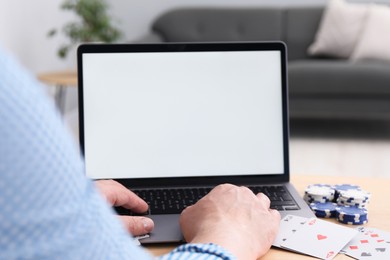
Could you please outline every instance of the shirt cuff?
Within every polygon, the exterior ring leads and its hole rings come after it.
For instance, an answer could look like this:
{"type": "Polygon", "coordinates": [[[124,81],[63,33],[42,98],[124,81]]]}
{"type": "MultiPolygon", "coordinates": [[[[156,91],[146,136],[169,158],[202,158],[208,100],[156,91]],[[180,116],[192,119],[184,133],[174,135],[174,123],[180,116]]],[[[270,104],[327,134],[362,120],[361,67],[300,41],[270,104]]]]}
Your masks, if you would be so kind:
{"type": "Polygon", "coordinates": [[[204,244],[194,244],[188,243],[190,244],[185,244],[178,247],[169,253],[158,258],[159,260],[163,260],[178,259],[178,260],[185,259],[193,259],[228,260],[238,259],[221,246],[212,243],[204,244]]]}

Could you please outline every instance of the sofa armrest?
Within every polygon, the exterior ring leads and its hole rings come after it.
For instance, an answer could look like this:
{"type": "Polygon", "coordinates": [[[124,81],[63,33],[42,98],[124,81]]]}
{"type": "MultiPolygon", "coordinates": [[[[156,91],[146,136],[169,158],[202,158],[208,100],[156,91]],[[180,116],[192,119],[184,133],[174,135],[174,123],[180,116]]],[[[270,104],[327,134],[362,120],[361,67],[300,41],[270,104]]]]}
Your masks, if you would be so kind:
{"type": "Polygon", "coordinates": [[[155,32],[150,32],[137,39],[132,41],[132,43],[157,43],[164,42],[163,38],[157,33],[155,32]]]}

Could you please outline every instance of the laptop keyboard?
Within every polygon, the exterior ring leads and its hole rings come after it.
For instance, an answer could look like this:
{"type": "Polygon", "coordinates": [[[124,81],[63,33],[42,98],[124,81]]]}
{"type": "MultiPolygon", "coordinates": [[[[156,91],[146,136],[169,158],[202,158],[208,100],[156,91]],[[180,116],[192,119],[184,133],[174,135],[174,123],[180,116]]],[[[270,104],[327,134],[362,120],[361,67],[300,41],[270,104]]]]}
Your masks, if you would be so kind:
{"type": "MultiPolygon", "coordinates": [[[[212,188],[178,188],[176,189],[161,189],[149,190],[151,189],[143,190],[131,190],[136,194],[147,202],[149,206],[149,210],[146,214],[158,215],[159,214],[180,214],[183,209],[195,203],[209,192],[210,192],[212,188]]],[[[271,208],[281,211],[286,210],[298,210],[299,207],[284,186],[276,185],[278,186],[247,186],[256,194],[261,192],[267,195],[271,201],[271,208]]]]}

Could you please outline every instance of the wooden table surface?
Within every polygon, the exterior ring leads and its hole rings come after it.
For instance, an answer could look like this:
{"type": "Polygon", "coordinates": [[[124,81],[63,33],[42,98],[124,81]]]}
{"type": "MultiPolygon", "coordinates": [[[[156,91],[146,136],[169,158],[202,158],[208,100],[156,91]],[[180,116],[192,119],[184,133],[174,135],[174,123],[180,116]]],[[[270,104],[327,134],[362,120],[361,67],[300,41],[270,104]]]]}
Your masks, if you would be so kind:
{"type": "Polygon", "coordinates": [[[57,72],[51,72],[39,74],[38,77],[39,80],[47,84],[58,86],[63,86],[67,87],[68,86],[77,87],[78,80],[77,79],[77,72],[75,71],[59,71],[57,72]]]}
{"type": "MultiPolygon", "coordinates": [[[[390,232],[390,204],[389,200],[390,190],[390,179],[359,177],[348,177],[342,176],[338,177],[332,176],[291,175],[291,181],[297,189],[299,193],[303,195],[303,191],[307,185],[315,183],[338,184],[346,183],[355,184],[372,193],[372,196],[368,207],[369,213],[369,222],[364,226],[378,228],[390,232]]],[[[313,259],[313,257],[303,255],[276,248],[272,248],[264,257],[260,258],[264,260],[309,259],[313,259]]],[[[145,247],[154,255],[159,255],[164,254],[172,250],[176,245],[150,245],[145,247]]],[[[339,253],[334,259],[353,259],[348,256],[339,253]]],[[[337,221],[332,219],[332,222],[337,223],[337,221]]],[[[358,226],[347,226],[354,228],[358,226]]]]}

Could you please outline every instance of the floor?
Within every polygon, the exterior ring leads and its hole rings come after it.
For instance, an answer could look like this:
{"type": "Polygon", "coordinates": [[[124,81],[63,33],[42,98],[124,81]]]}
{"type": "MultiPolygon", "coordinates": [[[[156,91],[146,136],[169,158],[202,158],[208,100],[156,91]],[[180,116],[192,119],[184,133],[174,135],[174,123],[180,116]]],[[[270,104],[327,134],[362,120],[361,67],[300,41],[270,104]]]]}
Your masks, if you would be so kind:
{"type": "Polygon", "coordinates": [[[390,178],[390,122],[364,121],[346,121],[324,120],[296,120],[291,122],[290,157],[291,173],[327,175],[362,176],[370,176],[390,178]]]}
{"type": "MultiPolygon", "coordinates": [[[[292,174],[311,174],[341,176],[369,176],[390,178],[390,122],[362,121],[308,120],[292,120],[290,123],[291,134],[290,141],[290,165],[292,174]]],[[[77,109],[72,109],[65,114],[65,119],[68,124],[74,136],[78,139],[78,122],[77,109]]]]}

